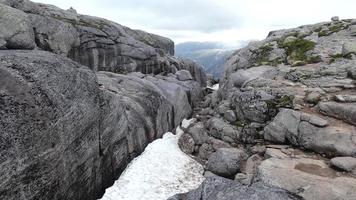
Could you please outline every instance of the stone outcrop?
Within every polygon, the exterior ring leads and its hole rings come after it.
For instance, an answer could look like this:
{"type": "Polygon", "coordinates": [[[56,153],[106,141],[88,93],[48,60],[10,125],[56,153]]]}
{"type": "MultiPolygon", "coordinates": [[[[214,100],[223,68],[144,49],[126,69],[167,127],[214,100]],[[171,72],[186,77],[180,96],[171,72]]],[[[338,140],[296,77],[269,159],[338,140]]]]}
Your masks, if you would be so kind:
{"type": "Polygon", "coordinates": [[[101,18],[77,14],[70,10],[63,10],[51,5],[34,3],[27,0],[17,0],[11,1],[3,0],[0,9],[4,11],[2,23],[1,25],[7,27],[6,32],[0,34],[0,47],[3,49],[20,49],[27,48],[32,49],[36,46],[40,49],[53,52],[57,54],[62,54],[96,71],[108,71],[118,73],[140,72],[146,74],[163,74],[174,73],[180,70],[188,70],[192,75],[202,86],[206,86],[206,76],[202,68],[193,62],[187,60],[183,60],[173,57],[174,51],[174,43],[169,39],[142,31],[138,30],[134,30],[116,23],[101,18]],[[13,19],[19,21],[16,23],[8,23],[13,19]]]}
{"type": "MultiPolygon", "coordinates": [[[[220,90],[211,92],[199,106],[202,110],[196,110],[194,116],[199,124],[203,124],[200,135],[205,138],[207,133],[209,139],[205,143],[196,144],[192,155],[196,156],[205,166],[207,177],[223,176],[234,180],[247,187],[253,188],[256,183],[261,183],[286,190],[291,194],[298,196],[302,199],[355,199],[355,168],[356,146],[355,91],[356,85],[355,72],[356,68],[355,37],[356,20],[337,20],[285,30],[272,31],[265,40],[254,42],[234,53],[225,64],[225,71],[220,80],[220,90]],[[226,148],[236,151],[243,150],[247,154],[245,158],[239,159],[220,153],[226,148]],[[232,162],[236,168],[229,167],[232,162]]],[[[216,191],[211,188],[204,188],[203,195],[193,197],[206,198],[209,191],[216,191]]],[[[179,197],[183,199],[190,199],[190,195],[197,195],[196,191],[179,197]]],[[[234,191],[223,190],[219,197],[234,191]]],[[[187,134],[197,138],[197,135],[186,131],[187,134]]]]}
{"type": "Polygon", "coordinates": [[[203,95],[202,86],[205,86],[205,74],[201,68],[193,62],[173,57],[173,42],[168,39],[141,31],[133,30],[110,21],[94,17],[79,15],[72,9],[65,11],[54,6],[34,3],[26,0],[0,0],[0,122],[0,199],[98,199],[107,187],[111,186],[132,159],[143,151],[147,144],[179,125],[184,118],[189,118],[203,95]],[[186,74],[192,75],[187,79],[177,79],[175,72],[185,70],[186,74]]]}

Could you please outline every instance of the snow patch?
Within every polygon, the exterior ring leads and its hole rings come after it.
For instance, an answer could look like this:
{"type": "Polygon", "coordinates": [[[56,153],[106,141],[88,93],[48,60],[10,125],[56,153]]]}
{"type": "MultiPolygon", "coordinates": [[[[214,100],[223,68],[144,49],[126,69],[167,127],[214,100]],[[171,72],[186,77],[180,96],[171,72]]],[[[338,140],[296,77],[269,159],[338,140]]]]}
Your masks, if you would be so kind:
{"type": "MultiPolygon", "coordinates": [[[[158,139],[148,145],[143,153],[132,161],[112,187],[108,188],[101,200],[164,200],[178,193],[185,193],[198,187],[204,181],[203,172],[203,167],[198,163],[180,150],[178,144],[178,139],[181,134],[183,134],[183,131],[179,126],[176,130],[176,136],[169,132],[164,135],[162,139],[158,139]]],[[[185,120],[181,123],[183,128],[186,128],[194,121],[193,120],[185,120]]]]}
{"type": "Polygon", "coordinates": [[[219,90],[219,84],[216,84],[211,87],[209,86],[206,87],[215,91],[219,90]]]}

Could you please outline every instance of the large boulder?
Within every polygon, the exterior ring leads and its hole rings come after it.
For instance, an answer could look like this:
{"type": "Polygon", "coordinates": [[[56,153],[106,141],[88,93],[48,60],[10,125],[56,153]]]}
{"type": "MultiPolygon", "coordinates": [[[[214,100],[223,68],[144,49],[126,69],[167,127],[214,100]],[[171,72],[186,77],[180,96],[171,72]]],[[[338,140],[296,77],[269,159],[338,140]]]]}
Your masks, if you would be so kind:
{"type": "Polygon", "coordinates": [[[288,109],[283,109],[275,118],[273,121],[264,128],[264,138],[269,141],[280,143],[290,143],[294,145],[315,151],[321,153],[332,155],[355,156],[356,154],[356,144],[349,138],[355,138],[356,133],[353,127],[348,125],[340,126],[326,126],[328,125],[327,121],[317,116],[312,115],[288,109]]]}
{"type": "Polygon", "coordinates": [[[198,101],[200,88],[199,83],[192,81],[181,82],[174,78],[146,76],[140,73],[121,75],[108,72],[100,72],[96,74],[90,69],[62,56],[42,51],[24,51],[6,50],[0,52],[0,74],[2,83],[0,87],[0,141],[1,145],[0,162],[1,169],[0,177],[3,181],[0,190],[0,199],[20,199],[24,196],[28,199],[96,199],[103,193],[105,188],[110,186],[126,167],[130,160],[141,153],[150,142],[176,127],[185,118],[190,116],[193,106],[193,100],[198,101]],[[20,165],[18,159],[22,160],[20,165]]]}
{"type": "Polygon", "coordinates": [[[248,186],[243,185],[236,181],[234,181],[217,176],[213,176],[206,179],[201,185],[198,189],[189,192],[185,194],[178,194],[168,199],[171,200],[227,200],[234,200],[238,199],[245,200],[262,200],[260,199],[269,200],[295,200],[300,199],[296,196],[294,196],[283,190],[276,188],[267,186],[259,183],[248,186]]]}
{"type": "Polygon", "coordinates": [[[232,148],[219,148],[215,153],[211,154],[208,160],[207,166],[207,170],[208,170],[218,175],[226,177],[230,177],[235,175],[235,174],[239,172],[241,165],[241,163],[247,159],[247,154],[243,150],[232,148]]]}
{"type": "Polygon", "coordinates": [[[350,173],[356,174],[356,158],[352,157],[336,157],[330,160],[332,166],[333,166],[339,169],[343,170],[347,172],[352,172],[350,173]]]}
{"type": "Polygon", "coordinates": [[[2,182],[0,189],[0,199],[91,199],[101,192],[102,179],[101,172],[101,157],[102,151],[100,133],[100,91],[96,76],[92,71],[66,58],[42,51],[0,51],[0,170],[0,178],[2,182]]]}
{"type": "Polygon", "coordinates": [[[0,33],[0,49],[33,49],[35,46],[35,39],[33,30],[31,24],[31,22],[26,13],[23,12],[0,3],[0,28],[1,26],[0,33]]]}

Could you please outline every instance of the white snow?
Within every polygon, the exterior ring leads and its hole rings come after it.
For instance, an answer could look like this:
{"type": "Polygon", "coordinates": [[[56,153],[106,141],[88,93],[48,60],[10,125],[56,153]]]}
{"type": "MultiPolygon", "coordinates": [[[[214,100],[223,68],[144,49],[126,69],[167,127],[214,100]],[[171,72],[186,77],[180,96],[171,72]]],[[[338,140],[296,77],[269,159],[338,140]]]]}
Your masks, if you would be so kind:
{"type": "Polygon", "coordinates": [[[207,86],[207,88],[211,89],[216,91],[219,90],[219,84],[216,84],[211,87],[207,86]]]}
{"type": "MultiPolygon", "coordinates": [[[[158,139],[148,145],[143,153],[132,161],[112,187],[108,188],[101,200],[164,200],[176,194],[188,192],[189,190],[196,189],[204,179],[203,174],[203,167],[197,162],[181,151],[178,146],[178,138],[183,133],[182,129],[178,127],[175,135],[169,132],[164,135],[162,139],[158,139]]],[[[193,120],[184,120],[182,123],[182,127],[188,127],[193,120]]]]}

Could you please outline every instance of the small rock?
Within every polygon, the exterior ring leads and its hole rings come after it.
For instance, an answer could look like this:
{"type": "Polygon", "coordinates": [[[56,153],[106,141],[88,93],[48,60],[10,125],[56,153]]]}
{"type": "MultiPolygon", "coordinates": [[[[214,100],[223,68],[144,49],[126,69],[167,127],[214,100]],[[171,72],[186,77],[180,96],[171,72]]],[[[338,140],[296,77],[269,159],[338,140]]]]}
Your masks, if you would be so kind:
{"type": "Polygon", "coordinates": [[[192,126],[187,129],[187,133],[191,135],[193,137],[195,144],[200,145],[201,145],[206,142],[207,142],[208,138],[208,135],[205,128],[203,123],[201,122],[199,122],[192,125],[192,126]]]}
{"type": "Polygon", "coordinates": [[[321,127],[326,127],[328,125],[328,121],[321,118],[317,116],[303,113],[300,116],[300,120],[303,121],[309,122],[310,123],[316,126],[321,127]]]}
{"type": "Polygon", "coordinates": [[[179,70],[181,71],[177,71],[175,74],[177,75],[177,79],[181,81],[193,80],[193,78],[190,72],[186,70],[179,70]]]}
{"type": "Polygon", "coordinates": [[[254,154],[259,154],[263,155],[264,154],[266,150],[266,146],[262,145],[256,145],[251,148],[251,153],[254,154]]]}
{"type": "Polygon", "coordinates": [[[204,174],[205,179],[206,178],[212,177],[216,177],[218,176],[210,171],[205,171],[204,174]]]}
{"type": "Polygon", "coordinates": [[[243,173],[237,173],[235,176],[234,180],[237,181],[241,182],[242,181],[246,179],[247,177],[247,175],[243,173]]]}
{"type": "Polygon", "coordinates": [[[312,92],[308,94],[305,98],[305,100],[307,103],[316,104],[320,101],[321,97],[321,94],[317,92],[312,92]]]}
{"type": "Polygon", "coordinates": [[[332,159],[331,160],[331,165],[343,170],[347,172],[353,172],[351,173],[356,174],[356,158],[352,157],[336,157],[332,159]]]}
{"type": "Polygon", "coordinates": [[[349,31],[350,29],[350,35],[352,36],[356,36],[356,26],[355,25],[351,25],[353,26],[350,26],[349,31]]]}
{"type": "Polygon", "coordinates": [[[214,150],[217,150],[221,148],[231,148],[231,145],[228,143],[224,141],[217,139],[211,137],[210,139],[209,137],[209,142],[213,147],[214,150]]]}
{"type": "Polygon", "coordinates": [[[205,143],[201,146],[200,145],[198,157],[203,159],[206,160],[208,159],[210,155],[214,152],[214,147],[213,149],[212,145],[205,143]]]}
{"type": "Polygon", "coordinates": [[[299,66],[303,66],[307,64],[303,61],[296,61],[292,63],[293,68],[294,67],[299,66]]]}
{"type": "Polygon", "coordinates": [[[219,149],[209,157],[207,164],[207,169],[212,172],[218,175],[226,177],[230,177],[234,175],[239,172],[241,163],[242,162],[247,159],[247,154],[242,150],[234,148],[222,148],[220,149],[219,149]]]}
{"type": "Polygon", "coordinates": [[[339,102],[345,103],[349,103],[356,102],[356,95],[335,95],[335,100],[339,102]]]}
{"type": "Polygon", "coordinates": [[[191,154],[194,152],[195,144],[193,137],[190,135],[185,133],[179,138],[178,143],[178,144],[180,148],[184,153],[191,154]]]}
{"type": "Polygon", "coordinates": [[[331,19],[331,21],[335,21],[333,22],[338,21],[340,20],[338,16],[333,16],[331,19]]]}
{"type": "Polygon", "coordinates": [[[281,151],[277,149],[269,148],[268,147],[265,153],[265,157],[266,159],[269,158],[273,158],[284,159],[289,157],[289,156],[285,154],[281,151]]]}
{"type": "Polygon", "coordinates": [[[234,111],[230,110],[229,110],[225,112],[224,117],[225,119],[231,123],[235,122],[237,119],[235,114],[234,111]]]}

